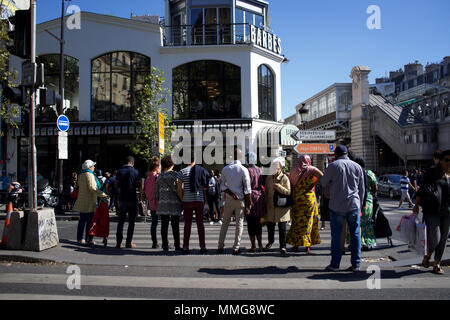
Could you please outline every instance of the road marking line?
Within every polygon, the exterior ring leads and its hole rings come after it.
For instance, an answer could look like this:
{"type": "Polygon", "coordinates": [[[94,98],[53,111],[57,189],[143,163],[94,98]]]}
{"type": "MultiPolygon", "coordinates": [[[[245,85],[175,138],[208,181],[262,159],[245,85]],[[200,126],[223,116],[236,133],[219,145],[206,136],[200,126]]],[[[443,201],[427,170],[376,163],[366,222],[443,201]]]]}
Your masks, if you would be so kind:
{"type": "MultiPolygon", "coordinates": [[[[88,286],[125,287],[158,288],[214,289],[241,289],[264,290],[306,290],[311,289],[316,290],[363,289],[367,289],[367,279],[352,279],[347,275],[342,274],[342,280],[328,279],[286,278],[240,278],[218,277],[153,277],[123,276],[103,276],[81,275],[81,287],[88,286]]],[[[439,288],[450,289],[450,278],[402,278],[400,279],[381,279],[381,289],[399,289],[403,288],[416,289],[439,288]]],[[[0,283],[42,284],[66,286],[67,275],[51,274],[34,274],[12,273],[5,273],[0,275],[0,283]]],[[[332,273],[329,275],[335,277],[340,274],[332,273]]],[[[320,272],[321,277],[326,275],[320,272]]]]}

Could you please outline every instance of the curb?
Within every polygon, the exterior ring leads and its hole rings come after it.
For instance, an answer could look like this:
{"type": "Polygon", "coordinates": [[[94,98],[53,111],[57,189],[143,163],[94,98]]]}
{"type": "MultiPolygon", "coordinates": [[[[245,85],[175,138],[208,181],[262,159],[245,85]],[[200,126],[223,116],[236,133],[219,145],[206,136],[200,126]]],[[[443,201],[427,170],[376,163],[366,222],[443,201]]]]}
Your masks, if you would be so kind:
{"type": "Polygon", "coordinates": [[[31,257],[27,256],[13,255],[0,255],[0,262],[11,262],[32,263],[42,264],[51,263],[61,263],[66,264],[66,262],[59,262],[55,260],[31,257]]]}

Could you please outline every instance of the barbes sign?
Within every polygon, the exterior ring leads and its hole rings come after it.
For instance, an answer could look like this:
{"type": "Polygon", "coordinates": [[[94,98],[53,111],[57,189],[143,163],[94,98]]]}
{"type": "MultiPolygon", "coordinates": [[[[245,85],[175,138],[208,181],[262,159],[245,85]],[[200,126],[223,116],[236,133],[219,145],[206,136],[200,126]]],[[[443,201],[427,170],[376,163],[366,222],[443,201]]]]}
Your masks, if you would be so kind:
{"type": "Polygon", "coordinates": [[[269,33],[264,30],[253,25],[250,26],[251,36],[251,42],[256,45],[272,51],[277,54],[281,54],[282,49],[281,46],[281,39],[275,35],[269,33]]]}

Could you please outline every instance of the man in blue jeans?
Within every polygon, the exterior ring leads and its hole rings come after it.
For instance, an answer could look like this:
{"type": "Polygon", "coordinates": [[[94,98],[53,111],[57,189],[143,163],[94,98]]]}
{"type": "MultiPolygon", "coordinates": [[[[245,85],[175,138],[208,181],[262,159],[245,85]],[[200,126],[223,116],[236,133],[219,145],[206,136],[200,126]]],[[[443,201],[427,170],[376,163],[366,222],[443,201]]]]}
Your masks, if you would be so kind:
{"type": "Polygon", "coordinates": [[[329,203],[332,241],[331,239],[331,254],[332,256],[330,265],[325,268],[329,271],[338,271],[339,269],[342,255],[341,240],[342,227],[347,219],[351,240],[351,266],[348,270],[355,271],[359,271],[361,258],[360,214],[365,191],[364,178],[364,170],[356,163],[349,159],[347,155],[348,151],[345,146],[340,145],[336,147],[335,154],[337,160],[328,166],[320,182],[323,188],[330,187],[330,199],[329,203]]]}

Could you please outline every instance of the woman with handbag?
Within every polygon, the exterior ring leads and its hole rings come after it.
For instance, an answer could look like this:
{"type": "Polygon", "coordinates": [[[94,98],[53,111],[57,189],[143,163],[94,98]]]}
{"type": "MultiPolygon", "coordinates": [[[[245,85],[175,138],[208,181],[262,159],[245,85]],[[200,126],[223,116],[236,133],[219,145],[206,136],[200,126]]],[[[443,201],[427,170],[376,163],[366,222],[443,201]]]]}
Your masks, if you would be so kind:
{"type": "Polygon", "coordinates": [[[93,237],[89,235],[89,231],[92,219],[96,210],[97,201],[97,197],[106,197],[107,195],[100,190],[101,188],[100,182],[94,173],[96,163],[90,160],[86,160],[82,166],[82,173],[78,177],[77,182],[79,190],[77,199],[74,206],[73,211],[77,211],[80,212],[80,217],[77,230],[77,240],[79,244],[86,244],[93,245],[93,237]],[[84,229],[87,232],[85,233],[86,240],[83,240],[84,229]]]}
{"type": "Polygon", "coordinates": [[[427,171],[423,178],[423,184],[417,193],[416,202],[413,212],[418,215],[420,205],[423,210],[423,214],[426,225],[427,241],[427,254],[423,257],[422,265],[427,269],[430,265],[430,260],[434,251],[434,264],[433,273],[441,275],[445,273],[440,266],[441,259],[444,253],[450,228],[450,192],[449,188],[450,182],[450,150],[447,150],[442,153],[438,164],[427,171]]]}
{"type": "Polygon", "coordinates": [[[284,158],[277,158],[272,161],[271,168],[276,172],[272,175],[267,176],[265,184],[266,208],[266,214],[264,218],[266,222],[268,230],[268,238],[269,242],[265,248],[270,249],[274,242],[275,226],[278,222],[279,233],[280,251],[283,255],[287,254],[286,247],[287,224],[290,220],[290,205],[288,199],[291,193],[291,187],[289,179],[283,172],[282,169],[284,165],[284,158]]]}
{"type": "Polygon", "coordinates": [[[309,254],[311,246],[316,245],[321,243],[319,231],[319,212],[316,197],[314,190],[323,174],[319,169],[311,165],[311,158],[307,155],[301,155],[298,160],[297,166],[292,169],[289,177],[291,185],[293,189],[293,203],[291,212],[292,224],[287,235],[287,243],[293,246],[292,250],[297,253],[299,247],[306,247],[307,254],[309,254]]]}

